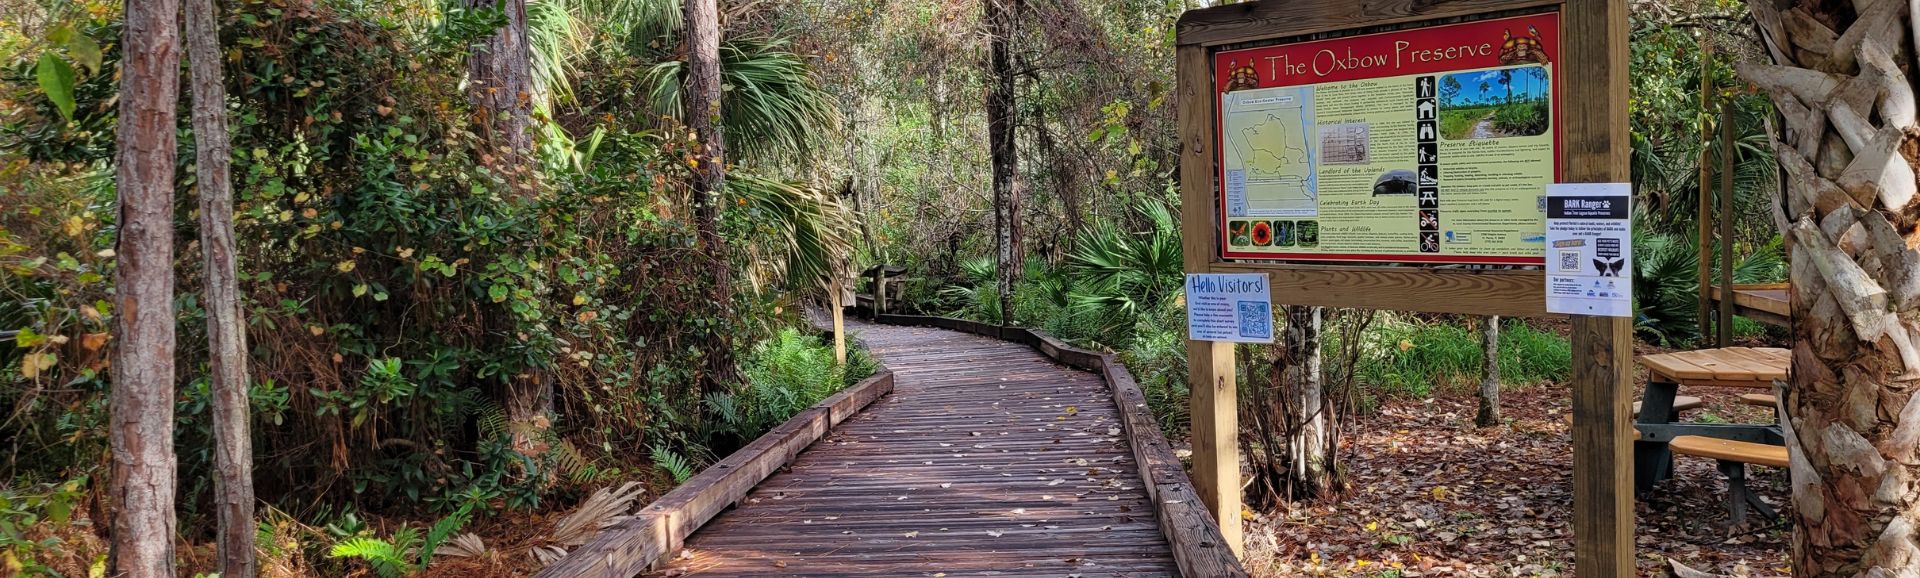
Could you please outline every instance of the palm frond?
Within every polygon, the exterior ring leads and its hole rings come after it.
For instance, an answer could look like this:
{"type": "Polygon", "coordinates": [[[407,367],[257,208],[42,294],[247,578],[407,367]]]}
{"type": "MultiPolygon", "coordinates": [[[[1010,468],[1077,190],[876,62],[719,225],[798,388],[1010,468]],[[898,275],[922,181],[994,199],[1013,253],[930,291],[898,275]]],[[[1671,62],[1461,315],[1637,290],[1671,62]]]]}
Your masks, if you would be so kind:
{"type": "Polygon", "coordinates": [[[529,48],[534,86],[533,104],[538,110],[551,111],[552,104],[570,101],[573,97],[571,85],[568,80],[569,64],[580,52],[586,33],[564,0],[530,0],[526,6],[529,48]]]}
{"type": "MultiPolygon", "coordinates": [[[[749,157],[776,159],[803,158],[818,146],[824,136],[836,127],[839,116],[833,112],[832,96],[824,89],[805,58],[788,50],[784,39],[759,37],[730,39],[720,46],[723,91],[721,108],[722,126],[730,149],[749,157]]],[[[681,93],[687,72],[684,60],[668,60],[655,65],[647,74],[648,93],[656,114],[677,119],[685,119],[681,93]]]]}
{"type": "Polygon", "coordinates": [[[781,283],[792,288],[807,288],[830,276],[852,256],[852,233],[856,230],[855,217],[832,194],[817,188],[739,172],[729,175],[727,190],[744,210],[748,220],[758,233],[751,237],[762,241],[749,244],[747,250],[753,261],[748,277],[756,288],[781,283]]]}

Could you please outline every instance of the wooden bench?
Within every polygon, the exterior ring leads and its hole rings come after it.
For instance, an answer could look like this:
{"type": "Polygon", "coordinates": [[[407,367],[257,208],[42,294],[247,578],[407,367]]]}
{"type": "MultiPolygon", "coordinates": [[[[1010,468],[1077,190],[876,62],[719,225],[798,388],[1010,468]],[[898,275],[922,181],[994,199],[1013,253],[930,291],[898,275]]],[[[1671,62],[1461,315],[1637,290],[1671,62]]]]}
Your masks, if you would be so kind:
{"type": "MultiPolygon", "coordinates": [[[[1672,406],[1672,412],[1676,414],[1701,408],[1705,404],[1701,398],[1692,396],[1675,396],[1672,406]]],[[[1636,416],[1640,413],[1642,404],[1639,400],[1632,403],[1632,414],[1636,416]]]]}
{"type": "Polygon", "coordinates": [[[1775,396],[1770,394],[1746,393],[1738,396],[1739,403],[1747,405],[1770,408],[1777,408],[1777,400],[1775,396]]]}
{"type": "MultiPolygon", "coordinates": [[[[1773,283],[1771,284],[1735,284],[1732,289],[1734,310],[1737,314],[1761,322],[1783,327],[1790,327],[1789,295],[1791,288],[1788,283],[1773,283]]],[[[1723,287],[1711,285],[1709,294],[1712,301],[1717,305],[1719,301],[1726,298],[1723,287]]]]}
{"type": "Polygon", "coordinates": [[[1693,435],[1761,444],[1784,444],[1776,424],[1724,424],[1676,423],[1679,386],[1748,388],[1770,392],[1774,381],[1786,379],[1790,368],[1790,351],[1777,348],[1729,347],[1725,348],[1643,355],[1636,361],[1649,370],[1649,376],[1643,400],[1644,408],[1634,419],[1640,430],[1635,446],[1635,467],[1636,489],[1647,491],[1659,480],[1668,477],[1671,471],[1671,452],[1666,445],[1676,437],[1693,435]]]}
{"type": "Polygon", "coordinates": [[[1789,463],[1788,449],[1782,446],[1739,441],[1692,435],[1674,437],[1669,446],[1674,453],[1713,459],[1717,461],[1718,469],[1727,479],[1727,502],[1732,526],[1737,527],[1745,522],[1748,505],[1770,520],[1778,519],[1778,514],[1746,485],[1746,465],[1751,464],[1782,468],[1787,468],[1789,463]]]}

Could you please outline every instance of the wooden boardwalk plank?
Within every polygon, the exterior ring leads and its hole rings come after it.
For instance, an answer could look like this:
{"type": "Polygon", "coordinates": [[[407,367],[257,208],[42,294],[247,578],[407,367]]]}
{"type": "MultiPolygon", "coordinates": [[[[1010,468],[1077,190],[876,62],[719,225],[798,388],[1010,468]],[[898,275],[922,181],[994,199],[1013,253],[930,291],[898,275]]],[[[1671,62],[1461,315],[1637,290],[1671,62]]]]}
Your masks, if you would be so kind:
{"type": "Polygon", "coordinates": [[[729,510],[689,537],[683,554],[652,576],[1155,576],[1178,576],[1171,548],[1162,535],[1110,393],[1101,376],[1058,365],[1025,345],[939,329],[877,325],[848,320],[848,326],[896,374],[893,393],[849,418],[729,510]]]}

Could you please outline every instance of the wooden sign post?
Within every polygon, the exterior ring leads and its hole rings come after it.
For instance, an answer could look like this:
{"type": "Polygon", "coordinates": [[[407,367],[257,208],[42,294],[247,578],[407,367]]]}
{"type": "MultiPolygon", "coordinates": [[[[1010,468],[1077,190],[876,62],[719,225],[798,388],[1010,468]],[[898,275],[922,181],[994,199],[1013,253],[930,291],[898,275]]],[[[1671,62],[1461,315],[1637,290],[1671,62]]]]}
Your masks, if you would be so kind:
{"type": "MultiPolygon", "coordinates": [[[[1274,304],[1527,317],[1547,317],[1544,260],[1545,184],[1552,182],[1627,182],[1627,0],[1378,0],[1264,0],[1188,11],[1177,25],[1177,72],[1185,271],[1192,273],[1267,273],[1274,304]]],[[[1575,563],[1580,576],[1626,577],[1634,575],[1630,417],[1632,328],[1628,318],[1572,316],[1575,563]]],[[[1228,342],[1188,341],[1194,483],[1237,553],[1242,535],[1234,350],[1228,342]]]]}

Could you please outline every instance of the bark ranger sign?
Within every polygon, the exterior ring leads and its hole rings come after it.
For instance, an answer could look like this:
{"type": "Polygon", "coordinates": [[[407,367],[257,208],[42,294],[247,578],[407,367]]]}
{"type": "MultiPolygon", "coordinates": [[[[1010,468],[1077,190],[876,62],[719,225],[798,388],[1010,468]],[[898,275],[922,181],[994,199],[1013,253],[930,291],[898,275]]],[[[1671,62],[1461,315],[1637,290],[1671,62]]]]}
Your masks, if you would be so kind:
{"type": "Polygon", "coordinates": [[[1602,184],[1552,184],[1548,189],[1547,243],[1550,260],[1546,284],[1548,312],[1632,318],[1632,273],[1630,211],[1631,185],[1624,183],[1602,184]]]}
{"type": "Polygon", "coordinates": [[[1543,187],[1556,179],[1559,135],[1552,53],[1559,42],[1559,15],[1546,13],[1308,42],[1218,52],[1213,56],[1218,114],[1223,255],[1228,258],[1435,263],[1542,264],[1543,187]]]}

